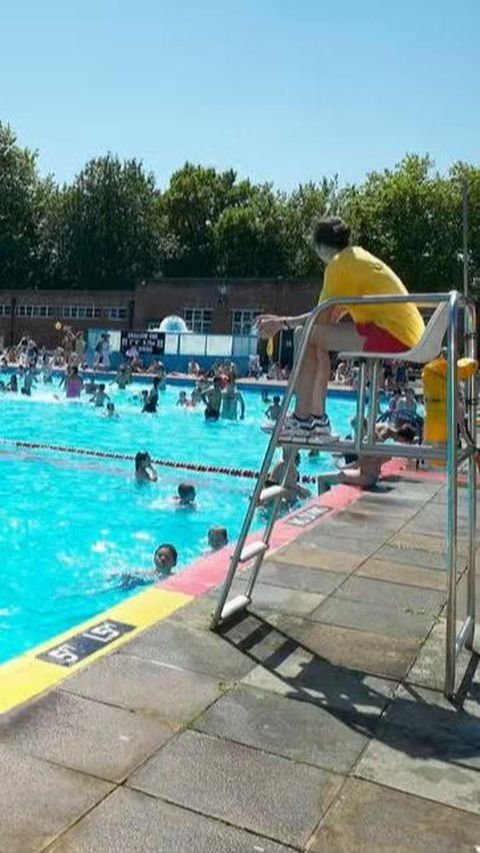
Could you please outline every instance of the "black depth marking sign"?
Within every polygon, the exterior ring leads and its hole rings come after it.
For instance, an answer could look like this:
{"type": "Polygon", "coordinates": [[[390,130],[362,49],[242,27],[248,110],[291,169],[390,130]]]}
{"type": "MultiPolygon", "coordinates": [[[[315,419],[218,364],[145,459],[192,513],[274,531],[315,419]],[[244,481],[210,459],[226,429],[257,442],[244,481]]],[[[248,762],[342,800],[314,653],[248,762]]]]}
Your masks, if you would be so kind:
{"type": "Polygon", "coordinates": [[[100,649],[105,647],[126,633],[134,630],[136,626],[114,620],[104,620],[80,633],[74,635],[62,643],[37,655],[37,659],[65,667],[71,667],[100,649]]]}

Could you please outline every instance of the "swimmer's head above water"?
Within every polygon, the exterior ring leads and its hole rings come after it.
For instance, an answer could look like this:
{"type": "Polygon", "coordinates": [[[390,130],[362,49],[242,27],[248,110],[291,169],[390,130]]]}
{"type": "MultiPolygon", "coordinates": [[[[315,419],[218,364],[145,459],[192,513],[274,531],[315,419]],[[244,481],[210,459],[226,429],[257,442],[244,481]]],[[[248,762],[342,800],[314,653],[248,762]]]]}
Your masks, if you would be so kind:
{"type": "Polygon", "coordinates": [[[154,555],[154,562],[155,568],[159,574],[170,574],[172,569],[177,565],[178,555],[176,548],[172,544],[164,543],[157,548],[154,555]]]}

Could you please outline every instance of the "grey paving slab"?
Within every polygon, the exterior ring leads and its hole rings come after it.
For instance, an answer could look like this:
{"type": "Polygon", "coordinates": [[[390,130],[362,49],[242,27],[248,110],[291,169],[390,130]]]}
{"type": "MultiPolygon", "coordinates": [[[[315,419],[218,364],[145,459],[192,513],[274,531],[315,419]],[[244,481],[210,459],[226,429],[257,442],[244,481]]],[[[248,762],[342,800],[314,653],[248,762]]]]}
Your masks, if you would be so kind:
{"type": "Polygon", "coordinates": [[[461,810],[444,806],[434,802],[361,780],[349,779],[313,836],[308,846],[310,853],[379,853],[399,853],[406,850],[415,853],[456,853],[475,851],[480,837],[480,818],[461,810]]]}
{"type": "Polygon", "coordinates": [[[440,693],[417,688],[400,688],[396,697],[389,706],[376,732],[376,740],[371,742],[355,770],[356,776],[475,813],[480,815],[480,724],[478,703],[471,702],[468,711],[458,710],[444,699],[440,693]]]}
{"type": "Polygon", "coordinates": [[[165,620],[158,625],[141,634],[122,648],[122,653],[140,657],[199,673],[204,673],[220,680],[234,680],[246,674],[255,664],[220,636],[210,631],[202,631],[172,620],[165,620]]]}
{"type": "Polygon", "coordinates": [[[434,589],[442,592],[446,591],[446,578],[445,574],[437,570],[401,563],[375,557],[364,562],[355,572],[356,576],[388,581],[392,583],[404,584],[421,588],[434,589]]]}
{"type": "Polygon", "coordinates": [[[294,846],[304,845],[341,785],[342,777],[316,767],[309,766],[215,737],[192,731],[186,731],[160,751],[132,776],[127,785],[234,825],[294,846]]]}
{"type": "MultiPolygon", "coordinates": [[[[270,584],[265,584],[261,581],[256,583],[250,608],[254,611],[258,609],[274,610],[297,616],[306,616],[314,611],[324,600],[326,596],[316,593],[299,591],[292,588],[270,584]]],[[[231,586],[231,595],[241,594],[245,591],[247,582],[245,578],[237,578],[231,586]]]]}
{"type": "Polygon", "coordinates": [[[28,706],[11,722],[0,728],[0,742],[8,743],[15,746],[24,753],[48,760],[60,765],[113,781],[120,781],[134,768],[172,735],[172,727],[144,715],[127,711],[63,692],[54,691],[38,702],[28,706]]]}
{"type": "Polygon", "coordinates": [[[372,730],[368,717],[377,718],[394,694],[398,683],[335,665],[299,647],[271,666],[259,664],[240,682],[247,686],[270,690],[290,698],[311,702],[326,707],[356,712],[365,716],[364,726],[368,730],[372,730]]]}
{"type": "MultiPolygon", "coordinates": [[[[196,730],[222,737],[298,761],[314,765],[340,773],[346,773],[350,770],[365,746],[366,738],[357,724],[360,715],[346,702],[344,708],[323,708],[305,701],[299,702],[269,691],[240,686],[221,698],[195,721],[196,730]]],[[[368,715],[368,727],[373,728],[375,724],[374,716],[368,715]]]]}
{"type": "Polygon", "coordinates": [[[205,675],[177,669],[157,662],[131,656],[127,653],[120,655],[110,655],[64,683],[62,689],[91,699],[116,705],[133,710],[157,715],[163,719],[173,723],[182,724],[191,719],[213,702],[222,693],[218,680],[205,675]]]}
{"type": "Polygon", "coordinates": [[[362,523],[355,524],[346,520],[332,520],[325,522],[316,529],[305,534],[305,541],[317,542],[322,540],[326,537],[333,539],[338,545],[340,542],[340,548],[346,550],[363,551],[372,547],[378,547],[386,541],[392,533],[391,529],[386,530],[380,527],[375,523],[368,524],[362,523]]]}
{"type": "Polygon", "coordinates": [[[336,596],[355,599],[359,601],[389,606],[405,613],[429,613],[434,616],[438,615],[445,600],[445,592],[403,585],[399,583],[393,584],[387,581],[352,576],[336,592],[336,596]]]}
{"type": "MultiPolygon", "coordinates": [[[[435,626],[423,645],[411,669],[406,677],[408,683],[436,690],[443,690],[445,671],[446,619],[441,619],[435,626]]],[[[457,656],[456,673],[456,686],[457,690],[466,672],[471,660],[471,653],[464,649],[457,656]]],[[[474,645],[477,653],[480,653],[480,639],[477,631],[477,637],[474,645]]],[[[461,627],[461,620],[457,625],[457,634],[461,627]]]]}
{"type": "Polygon", "coordinates": [[[412,518],[415,514],[416,510],[411,506],[407,511],[399,508],[395,511],[379,511],[379,508],[370,506],[361,499],[339,514],[329,523],[331,526],[349,524],[355,531],[360,530],[371,533],[376,537],[381,535],[388,536],[390,531],[396,530],[404,524],[406,520],[412,518]]]}
{"type": "MultiPolygon", "coordinates": [[[[354,558],[353,563],[359,566],[361,562],[374,554],[383,543],[384,539],[372,541],[371,537],[360,538],[352,535],[347,538],[342,531],[335,531],[325,529],[312,530],[305,534],[303,541],[305,545],[315,546],[323,551],[331,551],[339,560],[339,555],[345,553],[349,554],[354,558]]],[[[346,571],[345,566],[343,562],[342,569],[346,571]]]]}
{"type": "Polygon", "coordinates": [[[102,799],[112,788],[111,784],[46,762],[21,753],[18,749],[0,743],[0,762],[3,782],[0,786],[0,852],[5,853],[33,853],[41,850],[61,832],[102,799]]]}
{"type": "Polygon", "coordinates": [[[263,837],[246,832],[188,810],[129,789],[118,789],[105,800],[49,849],[54,853],[138,853],[218,853],[260,853],[288,853],[292,848],[281,845],[263,837]]]}
{"type": "MultiPolygon", "coordinates": [[[[444,539],[446,535],[446,525],[440,519],[427,517],[421,519],[417,516],[412,520],[407,522],[401,531],[407,535],[411,533],[416,533],[433,536],[433,531],[436,531],[435,535],[439,538],[444,539]]],[[[465,547],[467,539],[467,529],[466,525],[460,521],[458,525],[458,537],[465,547]]]]}
{"type": "MultiPolygon", "coordinates": [[[[391,563],[407,564],[414,567],[421,568],[421,567],[433,569],[444,573],[446,570],[446,558],[444,554],[433,551],[419,550],[413,548],[401,547],[397,547],[390,543],[377,551],[376,558],[391,563]]],[[[459,558],[458,565],[460,566],[463,561],[459,558]]]]}
{"type": "Polygon", "coordinates": [[[295,640],[317,655],[334,664],[391,679],[402,679],[412,664],[419,646],[419,640],[415,638],[402,638],[335,626],[283,617],[279,614],[272,617],[271,621],[288,636],[295,640]]]}
{"type": "Polygon", "coordinates": [[[304,535],[299,539],[278,551],[274,552],[272,556],[276,563],[285,562],[290,565],[294,565],[344,574],[349,574],[363,561],[364,557],[348,552],[348,549],[341,549],[323,548],[314,542],[305,542],[304,535]]]}
{"type": "MultiPolygon", "coordinates": [[[[318,593],[322,595],[328,595],[338,587],[347,576],[346,574],[302,567],[298,565],[272,561],[264,563],[261,568],[259,578],[262,584],[270,584],[281,587],[287,587],[305,592],[318,593]]],[[[250,577],[251,570],[245,576],[250,577]]]]}
{"type": "MultiPolygon", "coordinates": [[[[388,544],[392,547],[411,549],[418,551],[425,551],[434,553],[445,554],[446,550],[446,541],[443,535],[434,535],[434,527],[427,533],[420,533],[402,530],[392,536],[388,544]]],[[[464,544],[459,542],[459,553],[468,553],[464,544]]]]}
{"type": "Polygon", "coordinates": [[[310,619],[342,627],[379,633],[393,637],[413,637],[424,638],[429,631],[432,621],[431,613],[411,613],[398,610],[391,606],[359,601],[335,595],[327,599],[310,615],[310,619]]]}
{"type": "Polygon", "coordinates": [[[225,642],[230,643],[250,659],[254,666],[262,662],[272,668],[278,666],[281,662],[289,659],[293,653],[299,649],[298,641],[274,627],[271,618],[274,614],[269,614],[265,620],[253,613],[247,612],[237,621],[232,623],[228,623],[219,630],[225,642]]]}

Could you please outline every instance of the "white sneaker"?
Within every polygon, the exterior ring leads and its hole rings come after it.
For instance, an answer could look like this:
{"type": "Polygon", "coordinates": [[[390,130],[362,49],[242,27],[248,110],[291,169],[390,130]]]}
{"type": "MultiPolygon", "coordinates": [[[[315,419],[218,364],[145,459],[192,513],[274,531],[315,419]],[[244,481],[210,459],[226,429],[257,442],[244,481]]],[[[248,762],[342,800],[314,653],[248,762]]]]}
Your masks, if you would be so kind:
{"type": "Polygon", "coordinates": [[[318,417],[312,416],[312,433],[315,437],[320,436],[331,437],[331,425],[329,419],[327,415],[323,415],[318,417]]]}
{"type": "Polygon", "coordinates": [[[286,417],[280,432],[279,439],[283,441],[304,442],[311,436],[313,426],[311,417],[304,421],[298,419],[293,415],[286,417]]]}

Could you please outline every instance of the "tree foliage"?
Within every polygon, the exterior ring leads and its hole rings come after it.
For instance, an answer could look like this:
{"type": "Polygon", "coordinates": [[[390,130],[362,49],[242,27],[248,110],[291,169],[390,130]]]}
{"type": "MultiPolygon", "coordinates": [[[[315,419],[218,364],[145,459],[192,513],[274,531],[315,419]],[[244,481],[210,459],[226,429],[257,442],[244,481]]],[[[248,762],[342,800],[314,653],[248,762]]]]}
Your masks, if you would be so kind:
{"type": "Polygon", "coordinates": [[[112,154],[90,160],[70,185],[58,186],[52,178],[38,175],[37,154],[19,145],[12,129],[0,123],[0,287],[60,287],[97,289],[130,288],[139,280],[155,275],[197,277],[318,277],[321,271],[309,240],[314,219],[326,213],[341,215],[352,225],[355,241],[390,263],[411,290],[448,289],[462,285],[462,184],[467,185],[470,219],[470,276],[480,278],[480,167],[456,162],[445,176],[437,173],[429,156],[408,155],[392,169],[370,173],[362,184],[341,186],[337,177],[304,184],[287,194],[271,186],[240,179],[234,170],[222,171],[188,163],[174,173],[163,193],[156,187],[154,177],[135,159],[122,162],[112,154]]]}

